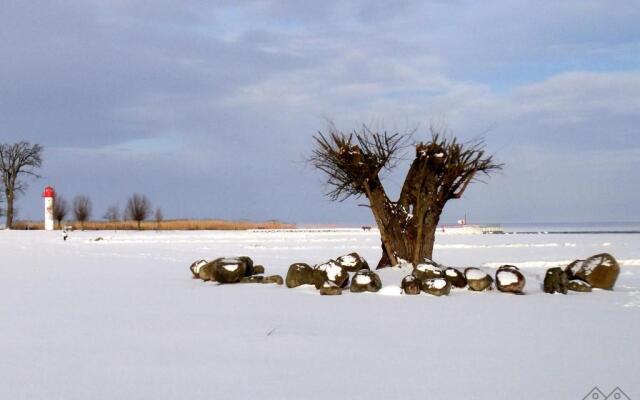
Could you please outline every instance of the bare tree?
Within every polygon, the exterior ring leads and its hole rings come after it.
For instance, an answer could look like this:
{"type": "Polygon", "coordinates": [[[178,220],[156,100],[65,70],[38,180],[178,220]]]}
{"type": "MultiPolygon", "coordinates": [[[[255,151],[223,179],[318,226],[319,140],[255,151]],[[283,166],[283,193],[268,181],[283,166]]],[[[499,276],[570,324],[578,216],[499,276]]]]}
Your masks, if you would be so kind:
{"type": "Polygon", "coordinates": [[[160,223],[161,224],[164,218],[162,210],[159,207],[155,209],[154,218],[156,222],[156,227],[157,231],[160,227],[160,223]]]}
{"type": "Polygon", "coordinates": [[[61,221],[65,218],[69,211],[69,207],[68,203],[64,197],[58,195],[54,198],[53,207],[53,218],[57,223],[59,228],[61,228],[61,221]]]}
{"type": "Polygon", "coordinates": [[[14,144],[0,144],[0,172],[2,175],[2,182],[7,203],[6,210],[6,224],[7,228],[12,228],[14,217],[14,201],[18,194],[24,193],[27,187],[26,183],[20,176],[30,176],[36,178],[40,177],[35,172],[42,164],[42,155],[43,147],[38,144],[31,144],[28,142],[22,141],[14,144]]]}
{"type": "Polygon", "coordinates": [[[142,228],[141,227],[141,222],[147,219],[150,215],[152,207],[150,202],[146,196],[136,193],[129,198],[126,205],[125,212],[126,218],[137,222],[138,229],[142,228]]]}
{"type": "Polygon", "coordinates": [[[415,265],[432,256],[436,230],[442,211],[449,200],[460,198],[470,183],[476,181],[480,175],[487,175],[502,168],[501,164],[495,163],[492,156],[485,154],[483,140],[461,143],[455,138],[450,138],[432,128],[430,141],[414,143],[415,154],[397,201],[390,200],[382,183],[381,171],[393,168],[399,159],[399,153],[408,146],[410,135],[396,133],[374,132],[365,127],[360,131],[346,134],[331,126],[328,133],[320,132],[314,137],[316,144],[309,162],[327,175],[328,195],[332,200],[343,200],[351,196],[367,198],[381,235],[383,254],[377,268],[397,264],[400,258],[411,262],[415,265]]]}
{"type": "Polygon", "coordinates": [[[110,222],[116,222],[120,220],[120,216],[119,205],[115,204],[108,207],[103,216],[103,220],[104,219],[110,222]]]}
{"type": "Polygon", "coordinates": [[[73,203],[73,210],[76,221],[80,222],[81,229],[84,229],[84,224],[89,218],[92,212],[92,203],[89,197],[83,195],[79,195],[74,198],[73,203]]]}

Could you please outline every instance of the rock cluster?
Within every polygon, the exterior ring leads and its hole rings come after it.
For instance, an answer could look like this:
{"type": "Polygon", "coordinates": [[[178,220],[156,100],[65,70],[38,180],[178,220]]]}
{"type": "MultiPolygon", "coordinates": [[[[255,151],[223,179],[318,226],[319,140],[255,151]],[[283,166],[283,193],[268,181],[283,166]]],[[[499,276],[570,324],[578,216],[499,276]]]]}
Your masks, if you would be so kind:
{"type": "MultiPolygon", "coordinates": [[[[377,292],[382,288],[382,282],[378,274],[370,269],[365,259],[356,253],[350,253],[317,265],[313,267],[304,263],[295,263],[290,266],[285,279],[278,275],[264,276],[265,268],[261,265],[255,265],[252,259],[246,256],[218,258],[212,261],[196,260],[189,267],[193,278],[225,284],[241,283],[286,284],[289,289],[309,284],[317,289],[321,295],[341,295],[344,289],[349,289],[350,293],[377,292]]],[[[496,270],[494,278],[479,268],[468,267],[463,271],[450,267],[446,267],[431,260],[426,259],[415,266],[410,275],[404,277],[401,283],[402,292],[409,295],[417,295],[423,292],[436,296],[448,296],[452,289],[467,288],[472,291],[481,291],[492,290],[493,283],[499,291],[505,293],[524,294],[526,279],[519,269],[512,265],[503,265],[496,270]]],[[[592,288],[613,290],[621,267],[612,255],[604,253],[581,260],[574,261],[565,268],[555,267],[547,270],[544,278],[543,287],[544,292],[566,294],[570,291],[590,292],[592,288]]]]}
{"type": "Polygon", "coordinates": [[[289,268],[286,279],[286,287],[293,288],[304,285],[312,285],[318,290],[321,295],[338,295],[342,294],[343,289],[349,289],[351,293],[376,292],[383,286],[379,276],[374,272],[369,269],[369,265],[363,257],[356,253],[350,253],[317,265],[314,267],[304,263],[294,263],[289,268]],[[349,276],[352,272],[353,277],[349,276]]]}
{"type": "Polygon", "coordinates": [[[205,260],[198,260],[192,263],[190,267],[193,277],[206,281],[214,281],[221,284],[242,283],[275,283],[279,285],[283,283],[282,277],[275,275],[266,277],[262,275],[265,270],[263,266],[254,264],[252,259],[246,256],[241,256],[237,257],[221,257],[209,262],[205,260]]]}
{"type": "Polygon", "coordinates": [[[564,270],[559,267],[550,268],[546,271],[543,289],[546,293],[560,293],[567,294],[568,291],[587,292],[591,292],[593,288],[608,290],[613,290],[616,281],[620,271],[620,266],[614,257],[607,253],[603,253],[588,258],[584,260],[576,260],[569,264],[564,270]]]}

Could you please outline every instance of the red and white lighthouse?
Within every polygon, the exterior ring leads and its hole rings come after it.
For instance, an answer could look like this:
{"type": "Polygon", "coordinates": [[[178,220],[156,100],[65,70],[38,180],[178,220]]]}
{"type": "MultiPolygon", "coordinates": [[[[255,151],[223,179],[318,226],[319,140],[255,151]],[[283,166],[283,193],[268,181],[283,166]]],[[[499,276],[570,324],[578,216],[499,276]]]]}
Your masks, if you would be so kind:
{"type": "Polygon", "coordinates": [[[44,190],[42,195],[44,198],[44,230],[54,230],[54,219],[53,210],[55,198],[55,191],[53,187],[47,186],[44,190]]]}

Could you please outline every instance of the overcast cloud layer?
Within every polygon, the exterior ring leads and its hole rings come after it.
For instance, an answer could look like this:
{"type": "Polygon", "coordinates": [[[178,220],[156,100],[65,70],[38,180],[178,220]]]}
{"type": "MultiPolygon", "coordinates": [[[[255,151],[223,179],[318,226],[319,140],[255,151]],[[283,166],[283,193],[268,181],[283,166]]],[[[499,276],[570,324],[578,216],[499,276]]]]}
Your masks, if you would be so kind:
{"type": "MultiPolygon", "coordinates": [[[[476,221],[583,221],[640,220],[640,1],[595,1],[531,2],[473,1],[246,1],[7,1],[0,9],[0,142],[27,140],[45,145],[44,179],[36,181],[18,203],[21,218],[41,218],[41,187],[51,183],[67,198],[86,193],[94,200],[96,219],[111,202],[123,204],[132,192],[145,192],[167,217],[275,218],[295,222],[369,222],[369,212],[351,200],[338,205],[323,198],[322,176],[302,163],[312,147],[311,136],[330,119],[347,131],[364,122],[390,130],[418,128],[425,138],[429,123],[445,124],[463,140],[485,135],[489,151],[506,164],[503,174],[469,189],[464,199],[449,204],[444,220],[455,220],[466,211],[476,221]]],[[[402,170],[386,179],[392,194],[401,183],[402,170]]]]}

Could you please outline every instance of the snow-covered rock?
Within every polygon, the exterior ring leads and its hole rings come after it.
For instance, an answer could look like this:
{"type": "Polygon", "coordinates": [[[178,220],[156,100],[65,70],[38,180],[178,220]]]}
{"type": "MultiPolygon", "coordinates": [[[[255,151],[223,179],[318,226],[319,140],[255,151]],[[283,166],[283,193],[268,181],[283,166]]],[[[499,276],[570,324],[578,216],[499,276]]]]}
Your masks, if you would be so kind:
{"type": "Polygon", "coordinates": [[[570,279],[580,279],[590,284],[592,288],[597,288],[609,290],[613,290],[616,281],[620,271],[620,266],[613,256],[607,253],[603,253],[590,257],[585,260],[577,260],[571,263],[565,270],[570,279]]]}
{"type": "Polygon", "coordinates": [[[286,277],[286,286],[289,288],[294,288],[303,285],[314,285],[318,290],[326,280],[326,273],[323,271],[316,270],[307,264],[303,263],[295,263],[290,265],[286,277]]]}
{"type": "Polygon", "coordinates": [[[503,265],[496,272],[496,286],[499,291],[507,293],[522,294],[526,281],[524,276],[517,267],[510,265],[503,265]]]}
{"type": "Polygon", "coordinates": [[[580,292],[590,292],[592,291],[592,287],[588,283],[583,281],[579,279],[575,279],[570,281],[569,281],[567,286],[568,290],[580,292]]]}
{"type": "Polygon", "coordinates": [[[350,291],[355,293],[362,292],[377,292],[382,288],[382,283],[380,277],[374,272],[367,269],[362,269],[356,273],[353,277],[351,281],[350,291]]]}
{"type": "Polygon", "coordinates": [[[342,288],[338,286],[335,283],[328,281],[321,286],[320,291],[320,295],[341,295],[342,293],[342,288]]]}
{"type": "Polygon", "coordinates": [[[486,273],[478,268],[471,267],[465,269],[465,275],[469,289],[473,291],[478,291],[491,290],[491,286],[494,280],[486,273]]]}
{"type": "Polygon", "coordinates": [[[445,268],[439,264],[427,259],[423,263],[416,265],[414,269],[412,274],[417,278],[421,280],[443,277],[445,268]]]}
{"type": "Polygon", "coordinates": [[[401,283],[401,287],[404,293],[410,295],[417,295],[421,293],[422,289],[422,283],[419,279],[412,275],[407,275],[409,276],[404,277],[401,283]]]}
{"type": "Polygon", "coordinates": [[[193,275],[194,280],[195,279],[199,279],[200,278],[199,273],[200,268],[208,263],[207,262],[206,260],[196,260],[191,264],[189,268],[193,275]]]}
{"type": "Polygon", "coordinates": [[[252,259],[246,256],[241,256],[239,257],[231,257],[219,258],[211,262],[213,265],[213,276],[216,281],[220,283],[238,283],[243,277],[247,277],[253,275],[253,263],[252,259]]]}
{"type": "Polygon", "coordinates": [[[349,254],[341,256],[335,259],[335,262],[344,268],[347,272],[355,272],[359,271],[363,269],[370,269],[368,264],[366,260],[361,256],[357,253],[354,252],[349,254]]]}
{"type": "Polygon", "coordinates": [[[430,279],[422,280],[422,290],[426,293],[437,296],[448,295],[451,289],[451,283],[444,278],[434,278],[430,279]]]}
{"type": "Polygon", "coordinates": [[[459,288],[463,288],[467,286],[467,281],[465,275],[460,271],[454,268],[450,267],[445,269],[443,277],[453,286],[459,288]]]}
{"type": "Polygon", "coordinates": [[[326,263],[320,264],[315,267],[316,270],[325,272],[327,281],[331,282],[338,286],[342,288],[346,288],[349,283],[349,275],[346,269],[332,259],[326,263]]]}

